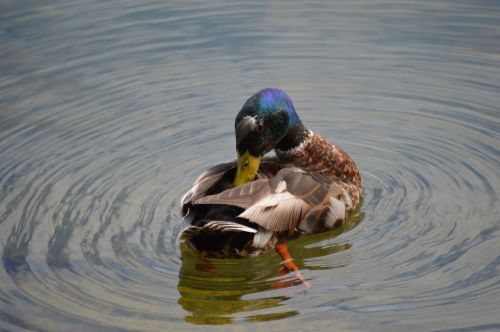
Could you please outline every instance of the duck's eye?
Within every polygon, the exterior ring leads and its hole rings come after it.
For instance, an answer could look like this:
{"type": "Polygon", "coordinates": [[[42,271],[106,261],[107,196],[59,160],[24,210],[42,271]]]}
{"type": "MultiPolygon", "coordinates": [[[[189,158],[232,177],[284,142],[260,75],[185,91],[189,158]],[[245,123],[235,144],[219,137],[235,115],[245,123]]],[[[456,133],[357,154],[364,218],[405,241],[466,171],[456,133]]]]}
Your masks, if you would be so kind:
{"type": "Polygon", "coordinates": [[[256,123],[254,131],[258,133],[262,132],[263,126],[262,121],[263,120],[259,121],[256,123]]]}
{"type": "Polygon", "coordinates": [[[249,163],[249,162],[247,159],[244,163],[243,167],[246,168],[248,167],[249,163]]]}

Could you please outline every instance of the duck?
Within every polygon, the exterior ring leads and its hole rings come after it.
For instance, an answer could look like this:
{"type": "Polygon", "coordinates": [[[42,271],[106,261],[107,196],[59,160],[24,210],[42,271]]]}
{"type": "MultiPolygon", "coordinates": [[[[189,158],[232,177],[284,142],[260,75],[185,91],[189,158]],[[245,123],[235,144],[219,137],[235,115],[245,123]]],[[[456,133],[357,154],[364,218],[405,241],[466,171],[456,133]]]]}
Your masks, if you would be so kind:
{"type": "Polygon", "coordinates": [[[348,216],[361,203],[363,192],[360,172],[352,158],[341,148],[331,143],[319,134],[307,129],[298,115],[290,97],[282,90],[275,88],[267,88],[257,92],[245,102],[235,118],[235,139],[237,156],[236,160],[215,165],[199,176],[191,187],[181,199],[181,211],[185,226],[180,235],[180,240],[203,256],[226,257],[254,255],[273,248],[282,257],[285,270],[294,272],[303,284],[308,285],[307,281],[300,273],[288,251],[286,241],[302,235],[326,231],[342,226],[348,216]],[[273,151],[275,155],[266,155],[273,151]]]}

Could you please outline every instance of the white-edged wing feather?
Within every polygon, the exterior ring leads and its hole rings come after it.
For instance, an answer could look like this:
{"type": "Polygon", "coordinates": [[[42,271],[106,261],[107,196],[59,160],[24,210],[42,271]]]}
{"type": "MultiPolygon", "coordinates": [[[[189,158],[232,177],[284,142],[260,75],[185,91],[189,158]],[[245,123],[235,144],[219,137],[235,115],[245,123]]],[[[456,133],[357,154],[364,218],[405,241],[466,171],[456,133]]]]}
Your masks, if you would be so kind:
{"type": "Polygon", "coordinates": [[[202,227],[208,228],[214,230],[225,232],[238,232],[257,233],[257,230],[253,228],[237,223],[229,221],[211,221],[207,223],[202,227]]]}
{"type": "Polygon", "coordinates": [[[239,215],[239,217],[247,219],[258,224],[268,230],[280,232],[283,231],[292,231],[310,208],[308,204],[301,199],[296,197],[288,192],[283,192],[270,195],[256,202],[239,215]]]}
{"type": "Polygon", "coordinates": [[[179,235],[178,240],[184,240],[196,235],[204,231],[234,232],[254,233],[252,234],[259,232],[255,229],[235,222],[227,221],[223,221],[213,220],[201,226],[190,226],[184,229],[179,235]]]}

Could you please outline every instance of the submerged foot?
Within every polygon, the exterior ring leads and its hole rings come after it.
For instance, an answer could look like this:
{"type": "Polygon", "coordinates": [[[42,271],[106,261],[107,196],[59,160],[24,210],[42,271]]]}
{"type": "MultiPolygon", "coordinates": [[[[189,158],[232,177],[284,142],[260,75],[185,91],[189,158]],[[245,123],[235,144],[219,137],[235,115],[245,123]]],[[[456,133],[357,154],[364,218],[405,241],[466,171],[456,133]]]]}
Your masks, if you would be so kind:
{"type": "Polygon", "coordinates": [[[293,261],[287,247],[286,243],[281,242],[281,243],[276,244],[275,249],[277,253],[281,256],[283,260],[282,265],[279,271],[280,275],[283,275],[291,271],[295,274],[297,280],[280,281],[274,284],[279,288],[287,287],[298,284],[297,281],[305,287],[305,291],[311,288],[311,284],[304,277],[296,265],[293,261]]]}

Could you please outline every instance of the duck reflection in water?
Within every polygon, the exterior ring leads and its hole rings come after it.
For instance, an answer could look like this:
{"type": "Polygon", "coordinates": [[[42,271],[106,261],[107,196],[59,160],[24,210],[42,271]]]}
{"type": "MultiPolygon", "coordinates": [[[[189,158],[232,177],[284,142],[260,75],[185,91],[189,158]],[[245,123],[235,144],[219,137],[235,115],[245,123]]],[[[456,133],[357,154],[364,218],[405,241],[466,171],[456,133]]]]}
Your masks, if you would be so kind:
{"type": "MultiPolygon", "coordinates": [[[[222,258],[209,257],[191,249],[187,244],[181,244],[182,263],[179,275],[178,291],[180,295],[178,302],[182,308],[189,313],[185,318],[186,321],[197,324],[231,324],[236,317],[251,321],[262,321],[279,319],[297,315],[298,311],[289,308],[285,302],[296,292],[302,292],[302,288],[286,288],[303,284],[293,272],[278,276],[278,272],[283,270],[280,258],[271,251],[241,259],[240,257],[222,258]]],[[[305,264],[306,260],[327,256],[347,250],[351,247],[351,243],[334,243],[333,238],[346,229],[342,227],[332,231],[301,238],[289,242],[290,251],[294,256],[296,266],[303,271],[334,269],[350,261],[334,262],[330,265],[325,265],[325,259],[319,265],[305,264]]],[[[356,218],[350,218],[347,226],[352,229],[363,217],[358,213],[356,218]]]]}
{"type": "Polygon", "coordinates": [[[279,89],[264,89],[249,98],[236,116],[235,125],[237,160],[215,166],[201,175],[181,200],[185,226],[180,237],[182,241],[204,256],[220,257],[253,256],[272,248],[282,257],[281,274],[292,272],[298,282],[309,288],[310,284],[302,274],[289,253],[286,241],[297,238],[300,234],[313,234],[341,227],[352,212],[360,203],[363,192],[360,173],[354,162],[344,150],[330,143],[320,135],[309,130],[302,124],[288,95],[279,89]],[[276,157],[263,157],[270,150],[275,150],[276,157]]]}

